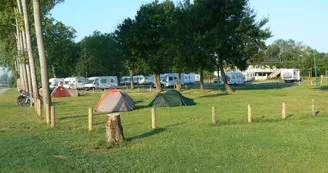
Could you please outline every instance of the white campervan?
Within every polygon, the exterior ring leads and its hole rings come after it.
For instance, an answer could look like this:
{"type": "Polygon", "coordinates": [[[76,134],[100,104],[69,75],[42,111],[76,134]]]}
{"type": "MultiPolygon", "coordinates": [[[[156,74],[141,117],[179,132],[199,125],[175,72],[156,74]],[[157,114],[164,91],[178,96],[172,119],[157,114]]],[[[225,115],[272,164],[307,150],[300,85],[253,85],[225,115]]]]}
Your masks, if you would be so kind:
{"type": "Polygon", "coordinates": [[[300,70],[298,69],[283,69],[281,72],[281,76],[282,80],[284,80],[286,82],[295,82],[302,81],[302,77],[300,75],[300,70]]]}
{"type": "Polygon", "coordinates": [[[87,90],[94,89],[107,89],[115,87],[119,86],[118,85],[117,77],[115,76],[94,76],[96,77],[92,77],[88,78],[88,80],[87,84],[85,84],[83,88],[87,90]]]}
{"type": "Polygon", "coordinates": [[[65,78],[64,81],[64,87],[70,89],[83,89],[84,85],[89,81],[85,78],[81,77],[68,77],[70,78],[65,78]]]}
{"type": "Polygon", "coordinates": [[[233,71],[231,72],[225,72],[226,77],[228,84],[235,85],[241,85],[245,84],[246,80],[245,82],[245,76],[241,73],[243,72],[237,71],[233,71]]]}
{"type": "Polygon", "coordinates": [[[64,81],[64,79],[62,78],[50,78],[49,81],[49,88],[52,89],[53,89],[59,86],[63,85],[64,81]]]}
{"type": "Polygon", "coordinates": [[[248,82],[256,80],[255,79],[255,72],[244,72],[243,74],[245,77],[245,81],[248,82]]]}
{"type": "Polygon", "coordinates": [[[136,80],[138,84],[142,84],[140,85],[146,84],[150,84],[154,83],[154,79],[153,76],[149,75],[148,76],[142,75],[136,75],[138,76],[134,76],[134,80],[136,80]]]}

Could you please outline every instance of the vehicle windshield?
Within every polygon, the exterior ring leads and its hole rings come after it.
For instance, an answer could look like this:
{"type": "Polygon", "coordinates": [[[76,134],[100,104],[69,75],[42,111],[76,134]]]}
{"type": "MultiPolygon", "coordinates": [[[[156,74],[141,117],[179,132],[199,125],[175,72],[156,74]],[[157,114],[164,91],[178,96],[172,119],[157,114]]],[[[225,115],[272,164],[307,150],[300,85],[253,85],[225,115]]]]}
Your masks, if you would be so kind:
{"type": "Polygon", "coordinates": [[[88,80],[87,84],[93,84],[94,82],[94,80],[88,80]]]}

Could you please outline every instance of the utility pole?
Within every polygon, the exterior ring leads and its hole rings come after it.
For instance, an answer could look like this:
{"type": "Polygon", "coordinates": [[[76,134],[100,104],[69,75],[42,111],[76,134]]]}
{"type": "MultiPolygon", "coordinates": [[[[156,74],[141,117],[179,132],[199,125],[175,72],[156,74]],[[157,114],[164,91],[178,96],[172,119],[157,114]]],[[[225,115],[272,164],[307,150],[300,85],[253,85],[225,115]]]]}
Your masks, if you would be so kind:
{"type": "Polygon", "coordinates": [[[316,81],[316,86],[318,86],[318,81],[319,83],[317,76],[317,69],[316,62],[316,58],[314,50],[313,49],[314,63],[314,70],[316,81]]]}

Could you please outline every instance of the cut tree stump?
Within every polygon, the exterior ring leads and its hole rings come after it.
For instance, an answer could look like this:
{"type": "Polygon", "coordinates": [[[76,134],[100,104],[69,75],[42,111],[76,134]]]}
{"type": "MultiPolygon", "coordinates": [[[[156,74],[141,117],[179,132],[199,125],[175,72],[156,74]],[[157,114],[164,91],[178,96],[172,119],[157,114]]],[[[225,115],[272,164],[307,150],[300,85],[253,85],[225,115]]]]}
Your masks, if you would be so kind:
{"type": "Polygon", "coordinates": [[[124,140],[123,128],[121,124],[120,115],[121,114],[107,114],[106,134],[106,140],[107,142],[112,144],[117,145],[121,144],[124,140]]]}

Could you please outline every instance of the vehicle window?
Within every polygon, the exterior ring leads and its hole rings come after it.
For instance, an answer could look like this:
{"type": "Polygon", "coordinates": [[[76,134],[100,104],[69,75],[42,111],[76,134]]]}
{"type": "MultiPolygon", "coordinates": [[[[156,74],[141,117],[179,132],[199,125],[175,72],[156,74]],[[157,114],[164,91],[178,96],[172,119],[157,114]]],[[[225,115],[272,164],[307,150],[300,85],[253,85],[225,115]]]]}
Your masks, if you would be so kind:
{"type": "Polygon", "coordinates": [[[169,80],[173,80],[173,78],[171,77],[169,77],[169,80]]]}
{"type": "MultiPolygon", "coordinates": [[[[82,81],[80,80],[77,81],[78,83],[82,83],[82,81]]],[[[75,82],[75,81],[74,80],[74,82],[75,82]]]]}
{"type": "Polygon", "coordinates": [[[177,77],[174,77],[174,80],[177,80],[177,77]]]}
{"type": "Polygon", "coordinates": [[[111,83],[114,83],[114,81],[115,80],[111,79],[111,83]]]}
{"type": "Polygon", "coordinates": [[[101,79],[101,83],[106,83],[108,81],[105,79],[101,79]]]}
{"type": "Polygon", "coordinates": [[[95,84],[99,84],[99,80],[97,78],[95,81],[95,84]]]}

